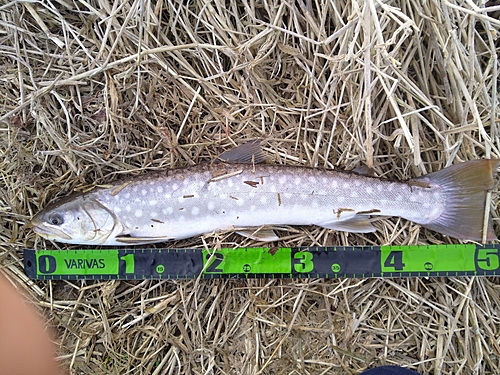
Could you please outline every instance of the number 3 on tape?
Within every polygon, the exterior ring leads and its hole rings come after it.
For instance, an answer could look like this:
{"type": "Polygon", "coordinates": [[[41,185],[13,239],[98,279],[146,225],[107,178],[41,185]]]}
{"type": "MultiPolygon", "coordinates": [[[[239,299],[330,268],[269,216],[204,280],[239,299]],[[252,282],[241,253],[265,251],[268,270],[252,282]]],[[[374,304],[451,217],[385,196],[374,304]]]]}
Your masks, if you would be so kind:
{"type": "Polygon", "coordinates": [[[307,252],[299,252],[294,254],[294,271],[298,273],[309,273],[313,271],[314,267],[313,258],[313,254],[310,252],[305,251],[307,252]]]}

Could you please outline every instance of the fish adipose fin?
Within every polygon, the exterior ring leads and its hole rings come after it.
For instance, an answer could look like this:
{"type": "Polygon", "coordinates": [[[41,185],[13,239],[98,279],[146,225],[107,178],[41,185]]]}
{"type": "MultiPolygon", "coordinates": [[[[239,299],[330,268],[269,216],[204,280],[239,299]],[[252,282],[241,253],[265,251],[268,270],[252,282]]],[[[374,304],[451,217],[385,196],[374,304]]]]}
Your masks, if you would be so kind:
{"type": "Polygon", "coordinates": [[[269,229],[255,229],[249,228],[251,229],[239,230],[235,232],[245,237],[255,240],[266,242],[270,242],[279,240],[279,238],[273,230],[269,229]]]}
{"type": "Polygon", "coordinates": [[[254,140],[241,145],[235,148],[225,152],[220,155],[218,159],[228,163],[250,163],[256,164],[265,163],[266,159],[264,154],[260,146],[260,140],[254,140]]]}
{"type": "Polygon", "coordinates": [[[368,215],[359,215],[346,220],[335,220],[328,222],[321,223],[317,223],[318,226],[339,231],[344,231],[356,233],[368,233],[375,232],[376,228],[371,224],[371,220],[372,221],[368,215]]]}
{"type": "MultiPolygon", "coordinates": [[[[446,199],[446,207],[443,213],[437,218],[430,222],[424,223],[415,222],[427,228],[458,239],[482,241],[482,236],[485,207],[486,193],[493,188],[494,182],[493,178],[500,160],[475,160],[455,165],[410,181],[409,184],[416,183],[427,183],[433,186],[439,186],[443,189],[446,199]]],[[[492,227],[491,218],[488,218],[486,241],[497,239],[492,227]]]]}
{"type": "Polygon", "coordinates": [[[376,174],[374,169],[367,166],[368,165],[363,164],[351,170],[355,173],[361,175],[372,177],[376,177],[376,174]]]}

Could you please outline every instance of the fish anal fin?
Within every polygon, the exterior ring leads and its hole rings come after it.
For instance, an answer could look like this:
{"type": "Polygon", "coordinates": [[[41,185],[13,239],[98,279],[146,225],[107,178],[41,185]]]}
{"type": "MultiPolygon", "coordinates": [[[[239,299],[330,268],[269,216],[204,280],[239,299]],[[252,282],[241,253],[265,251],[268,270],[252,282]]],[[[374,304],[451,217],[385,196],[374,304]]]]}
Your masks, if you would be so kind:
{"type": "Polygon", "coordinates": [[[372,221],[368,215],[360,215],[353,217],[346,220],[336,220],[315,224],[324,228],[340,231],[343,231],[357,233],[370,233],[376,231],[376,228],[371,224],[371,220],[372,221]]]}
{"type": "Polygon", "coordinates": [[[139,244],[149,244],[167,241],[169,240],[173,240],[173,238],[169,237],[135,237],[127,235],[123,235],[125,236],[118,236],[115,238],[116,242],[132,245],[139,244]]]}
{"type": "Polygon", "coordinates": [[[255,140],[243,144],[221,154],[218,159],[228,163],[250,163],[257,164],[266,162],[265,156],[260,146],[260,140],[255,140]]]}
{"type": "Polygon", "coordinates": [[[262,229],[251,228],[246,229],[238,230],[235,232],[245,237],[256,240],[266,242],[270,242],[279,240],[279,238],[276,234],[272,229],[260,228],[262,229]]]}

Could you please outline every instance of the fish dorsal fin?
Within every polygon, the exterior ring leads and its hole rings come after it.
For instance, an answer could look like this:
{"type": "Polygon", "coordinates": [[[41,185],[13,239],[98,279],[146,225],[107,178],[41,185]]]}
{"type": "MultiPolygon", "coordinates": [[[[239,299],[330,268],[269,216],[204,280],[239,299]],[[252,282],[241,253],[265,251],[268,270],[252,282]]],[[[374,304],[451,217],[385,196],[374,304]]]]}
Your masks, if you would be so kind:
{"type": "Polygon", "coordinates": [[[260,147],[260,140],[255,140],[243,144],[237,147],[225,152],[220,155],[218,159],[228,163],[251,163],[255,164],[264,163],[266,160],[261,148],[260,147]]]}
{"type": "Polygon", "coordinates": [[[236,231],[236,234],[237,233],[245,237],[256,240],[266,242],[270,242],[279,240],[279,238],[276,234],[272,229],[266,229],[264,228],[260,229],[252,228],[248,228],[250,229],[245,229],[236,231]]]}

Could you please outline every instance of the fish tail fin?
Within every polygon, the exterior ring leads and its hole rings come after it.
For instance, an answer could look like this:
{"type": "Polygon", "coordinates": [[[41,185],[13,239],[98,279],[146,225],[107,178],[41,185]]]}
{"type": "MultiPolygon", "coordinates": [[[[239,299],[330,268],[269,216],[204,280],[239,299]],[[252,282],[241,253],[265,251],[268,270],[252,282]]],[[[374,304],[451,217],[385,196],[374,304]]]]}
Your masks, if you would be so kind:
{"type": "MultiPolygon", "coordinates": [[[[430,229],[455,238],[482,241],[483,233],[486,195],[488,190],[492,190],[494,183],[494,178],[500,159],[474,160],[451,166],[440,171],[428,174],[416,180],[439,186],[444,190],[446,199],[446,209],[439,217],[429,223],[418,223],[430,229]]],[[[486,239],[488,241],[497,239],[492,226],[491,216],[488,220],[486,239]]]]}

